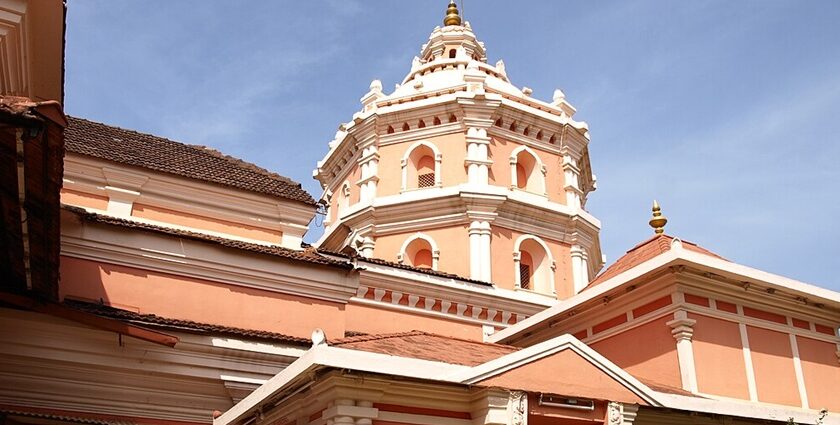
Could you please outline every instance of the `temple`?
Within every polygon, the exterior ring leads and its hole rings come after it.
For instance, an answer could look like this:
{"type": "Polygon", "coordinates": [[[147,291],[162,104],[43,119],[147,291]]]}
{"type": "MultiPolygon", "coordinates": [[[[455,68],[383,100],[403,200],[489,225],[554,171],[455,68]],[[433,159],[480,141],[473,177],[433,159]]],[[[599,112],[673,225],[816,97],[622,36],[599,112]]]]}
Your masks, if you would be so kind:
{"type": "Polygon", "coordinates": [[[350,120],[341,124],[313,173],[324,189],[317,199],[291,179],[215,150],[63,114],[64,4],[61,0],[0,0],[0,119],[4,280],[0,286],[0,424],[189,425],[483,425],[840,423],[840,293],[741,265],[667,231],[666,211],[654,200],[649,224],[652,235],[606,266],[599,243],[600,222],[585,207],[597,184],[589,159],[590,131],[560,89],[549,102],[534,98],[530,89],[513,85],[502,60],[489,63],[487,49],[452,1],[392,93],[375,79],[350,120]],[[313,246],[302,241],[316,215],[324,214],[325,232],[313,246]]]}

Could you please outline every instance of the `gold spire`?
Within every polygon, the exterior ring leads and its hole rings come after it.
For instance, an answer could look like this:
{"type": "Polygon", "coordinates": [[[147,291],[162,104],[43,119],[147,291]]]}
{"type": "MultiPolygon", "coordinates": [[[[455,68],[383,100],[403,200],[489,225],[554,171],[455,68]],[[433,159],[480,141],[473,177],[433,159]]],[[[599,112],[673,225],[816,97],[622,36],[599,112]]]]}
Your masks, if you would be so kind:
{"type": "Polygon", "coordinates": [[[660,206],[656,200],[654,200],[652,209],[653,215],[649,222],[649,225],[654,228],[656,234],[660,234],[664,233],[664,228],[668,221],[666,217],[662,215],[660,206]]]}
{"type": "Polygon", "coordinates": [[[450,0],[450,2],[446,11],[446,15],[444,19],[444,26],[457,25],[461,25],[461,18],[454,0],[450,0]]]}

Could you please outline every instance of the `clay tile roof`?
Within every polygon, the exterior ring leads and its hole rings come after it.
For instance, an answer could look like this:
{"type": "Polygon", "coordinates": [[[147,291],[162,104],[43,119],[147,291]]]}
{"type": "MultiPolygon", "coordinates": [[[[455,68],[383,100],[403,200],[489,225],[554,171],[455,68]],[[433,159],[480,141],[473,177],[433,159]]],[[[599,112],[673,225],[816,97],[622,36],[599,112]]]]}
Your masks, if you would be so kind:
{"type": "Polygon", "coordinates": [[[70,308],[103,317],[120,320],[138,326],[174,330],[193,333],[227,335],[303,345],[312,344],[309,339],[297,337],[261,330],[247,329],[176,319],[162,317],[152,314],[143,314],[104,305],[76,300],[65,299],[63,303],[70,308]]]}
{"type": "Polygon", "coordinates": [[[491,283],[467,278],[462,276],[446,272],[423,267],[415,267],[407,264],[403,264],[378,258],[368,257],[353,255],[320,249],[319,252],[328,255],[357,260],[363,262],[391,267],[399,269],[411,271],[428,275],[462,281],[485,286],[495,286],[491,283]]]}
{"type": "MultiPolygon", "coordinates": [[[[130,420],[114,418],[112,419],[104,419],[81,416],[74,416],[40,412],[32,412],[13,409],[0,408],[0,417],[5,416],[40,419],[69,423],[73,423],[89,425],[134,425],[136,422],[130,420]]],[[[9,421],[12,423],[25,421],[9,421]]]]}
{"type": "Polygon", "coordinates": [[[62,208],[75,214],[85,221],[100,223],[148,231],[195,240],[217,244],[226,247],[293,260],[348,269],[352,269],[353,265],[346,261],[333,259],[319,254],[316,250],[309,248],[302,250],[295,250],[278,246],[270,246],[240,241],[183,230],[164,227],[93,213],[77,207],[62,204],[62,208]]]}
{"type": "MultiPolygon", "coordinates": [[[[639,244],[627,251],[627,253],[606,269],[593,280],[589,284],[585,289],[588,289],[601,283],[621,273],[639,265],[659,255],[663,254],[671,249],[671,244],[675,237],[663,234],[653,236],[653,237],[639,244]]],[[[713,257],[720,259],[727,260],[717,254],[689,241],[681,240],[684,249],[713,257]]]]}
{"type": "Polygon", "coordinates": [[[205,147],[185,144],[160,137],[120,128],[75,117],[67,117],[69,123],[65,131],[66,151],[74,153],[194,179],[301,202],[310,205],[316,205],[315,201],[309,193],[302,189],[300,184],[252,164],[205,147]]]}
{"type": "Polygon", "coordinates": [[[434,361],[467,366],[475,366],[519,350],[519,348],[505,345],[487,343],[433,334],[417,330],[408,332],[387,334],[356,336],[330,341],[330,345],[345,348],[411,358],[434,361]]]}

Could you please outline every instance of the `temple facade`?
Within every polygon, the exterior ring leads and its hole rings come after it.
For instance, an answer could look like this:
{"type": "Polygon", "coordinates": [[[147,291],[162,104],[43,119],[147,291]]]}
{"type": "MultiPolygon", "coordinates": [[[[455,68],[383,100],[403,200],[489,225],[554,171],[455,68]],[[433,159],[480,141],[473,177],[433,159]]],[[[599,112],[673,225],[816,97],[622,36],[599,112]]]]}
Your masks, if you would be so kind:
{"type": "Polygon", "coordinates": [[[469,425],[664,424],[840,423],[840,293],[737,264],[705,248],[666,232],[667,219],[657,202],[652,209],[652,235],[605,268],[599,240],[600,222],[585,209],[597,183],[590,165],[588,128],[559,89],[549,103],[533,98],[530,88],[513,86],[502,61],[489,64],[486,49],[452,1],[394,92],[386,94],[380,81],[373,81],[350,122],[342,123],[313,174],[325,190],[318,200],[290,179],[215,150],[62,114],[63,1],[0,0],[2,75],[0,113],[3,159],[4,280],[0,288],[0,416],[1,424],[190,425],[469,425]],[[314,246],[301,242],[316,214],[325,214],[326,231],[314,246]]]}

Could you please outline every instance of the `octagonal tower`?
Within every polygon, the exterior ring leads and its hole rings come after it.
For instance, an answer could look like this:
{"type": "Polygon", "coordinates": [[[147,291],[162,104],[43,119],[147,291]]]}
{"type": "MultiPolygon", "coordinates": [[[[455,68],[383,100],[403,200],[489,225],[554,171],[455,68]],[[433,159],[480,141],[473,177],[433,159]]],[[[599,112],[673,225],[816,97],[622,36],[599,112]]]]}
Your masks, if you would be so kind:
{"type": "Polygon", "coordinates": [[[390,94],[384,93],[381,82],[375,80],[361,100],[362,108],[349,123],[341,124],[326,156],[313,173],[325,190],[322,200],[327,207],[326,230],[318,245],[325,250],[351,252],[419,267],[427,267],[496,284],[500,287],[539,293],[562,299],[579,292],[603,265],[599,237],[600,222],[584,210],[588,194],[596,188],[588,153],[589,134],[586,123],[573,120],[575,109],[558,89],[550,103],[532,98],[530,89],[511,84],[502,61],[489,65],[484,44],[477,40],[468,21],[462,23],[455,5],[450,3],[443,26],[435,28],[401,84],[390,94]]]}

